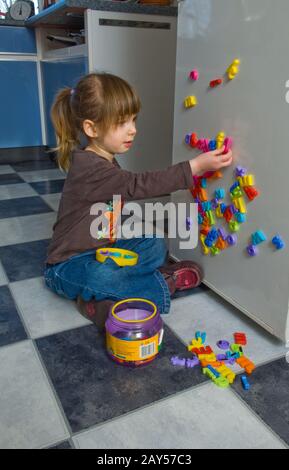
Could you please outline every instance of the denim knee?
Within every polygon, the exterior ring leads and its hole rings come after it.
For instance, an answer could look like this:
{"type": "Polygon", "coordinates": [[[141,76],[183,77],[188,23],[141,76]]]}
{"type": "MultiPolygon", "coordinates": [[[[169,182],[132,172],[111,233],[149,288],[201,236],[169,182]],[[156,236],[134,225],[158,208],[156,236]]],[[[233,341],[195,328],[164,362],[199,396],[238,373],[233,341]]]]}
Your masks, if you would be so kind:
{"type": "Polygon", "coordinates": [[[53,267],[45,269],[44,274],[44,280],[47,287],[55,293],[68,299],[72,300],[76,299],[78,294],[79,288],[76,284],[66,283],[64,278],[63,280],[58,273],[60,263],[57,268],[53,267]]]}
{"type": "Polygon", "coordinates": [[[47,287],[55,293],[63,296],[64,294],[63,290],[59,288],[59,283],[56,282],[56,276],[53,268],[46,268],[44,272],[44,280],[47,287]]]}

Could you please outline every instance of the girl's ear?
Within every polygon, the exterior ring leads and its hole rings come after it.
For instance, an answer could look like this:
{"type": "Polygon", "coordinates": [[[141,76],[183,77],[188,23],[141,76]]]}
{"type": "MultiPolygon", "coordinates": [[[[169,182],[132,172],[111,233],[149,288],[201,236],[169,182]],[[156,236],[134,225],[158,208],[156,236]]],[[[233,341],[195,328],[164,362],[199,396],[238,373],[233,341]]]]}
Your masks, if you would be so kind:
{"type": "Polygon", "coordinates": [[[83,123],[83,130],[86,136],[90,137],[91,138],[97,138],[98,136],[97,128],[93,122],[93,121],[88,120],[84,120],[83,123]]]}

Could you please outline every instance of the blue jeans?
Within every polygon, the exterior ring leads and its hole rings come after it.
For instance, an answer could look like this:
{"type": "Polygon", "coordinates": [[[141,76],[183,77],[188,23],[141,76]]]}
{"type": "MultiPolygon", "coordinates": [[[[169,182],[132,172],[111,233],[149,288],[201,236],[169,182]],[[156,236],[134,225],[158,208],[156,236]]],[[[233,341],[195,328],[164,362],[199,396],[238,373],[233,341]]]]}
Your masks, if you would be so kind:
{"type": "Polygon", "coordinates": [[[164,239],[154,237],[150,238],[141,237],[128,240],[117,240],[111,247],[135,251],[139,256],[138,263],[134,266],[120,267],[108,257],[104,263],[96,262],[94,249],[75,256],[64,262],[46,267],[44,274],[46,284],[52,291],[69,299],[73,300],[80,296],[86,301],[93,299],[99,300],[108,299],[118,301],[127,298],[145,298],[155,303],[161,313],[168,313],[170,308],[170,292],[166,282],[158,269],[164,264],[167,254],[167,249],[164,239]]]}

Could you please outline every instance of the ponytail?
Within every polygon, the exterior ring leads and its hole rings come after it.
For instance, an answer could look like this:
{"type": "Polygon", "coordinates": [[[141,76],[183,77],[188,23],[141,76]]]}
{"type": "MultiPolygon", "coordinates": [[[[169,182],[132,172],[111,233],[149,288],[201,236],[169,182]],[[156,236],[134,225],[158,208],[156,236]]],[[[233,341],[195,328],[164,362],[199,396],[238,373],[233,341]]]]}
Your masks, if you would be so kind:
{"type": "Polygon", "coordinates": [[[64,88],[57,95],[52,106],[51,113],[51,117],[54,128],[55,129],[57,144],[56,148],[54,149],[57,153],[58,166],[65,171],[68,171],[71,163],[71,151],[80,143],[79,140],[78,131],[73,114],[72,106],[73,94],[74,91],[69,88],[64,88]]]}

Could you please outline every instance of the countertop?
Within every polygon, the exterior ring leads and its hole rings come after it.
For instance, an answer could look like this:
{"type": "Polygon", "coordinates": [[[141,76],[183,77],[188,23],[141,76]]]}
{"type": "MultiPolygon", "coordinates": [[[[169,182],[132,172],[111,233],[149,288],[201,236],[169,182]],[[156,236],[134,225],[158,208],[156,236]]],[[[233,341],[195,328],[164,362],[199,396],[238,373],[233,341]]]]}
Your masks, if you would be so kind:
{"type": "Polygon", "coordinates": [[[144,5],[136,3],[132,0],[126,1],[96,0],[61,0],[56,4],[42,11],[38,14],[26,20],[25,25],[31,27],[37,27],[45,25],[63,25],[76,26],[82,22],[83,22],[83,15],[85,10],[88,9],[103,11],[119,12],[145,14],[168,16],[177,16],[178,8],[174,6],[144,5]]]}
{"type": "Polygon", "coordinates": [[[25,22],[23,21],[8,20],[0,19],[0,26],[23,26],[21,27],[25,26],[25,22]]]}

